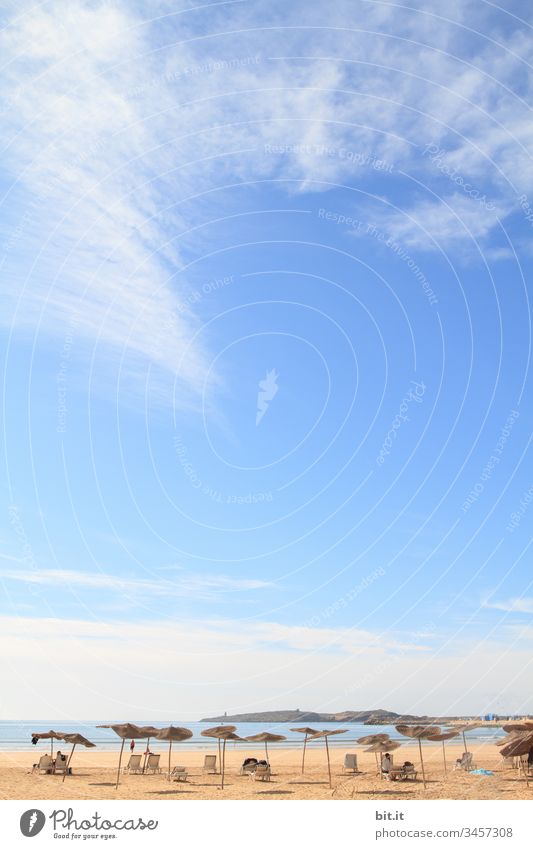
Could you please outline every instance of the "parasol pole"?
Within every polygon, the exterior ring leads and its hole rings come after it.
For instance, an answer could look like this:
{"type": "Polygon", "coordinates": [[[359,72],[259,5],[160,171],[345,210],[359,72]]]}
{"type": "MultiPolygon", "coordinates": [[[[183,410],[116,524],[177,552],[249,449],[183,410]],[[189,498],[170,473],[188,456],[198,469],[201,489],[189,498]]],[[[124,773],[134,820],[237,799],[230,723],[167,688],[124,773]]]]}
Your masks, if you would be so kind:
{"type": "Polygon", "coordinates": [[[67,761],[67,762],[63,776],[62,783],[65,781],[65,778],[68,772],[73,753],[76,746],[76,744],[74,743],[69,757],[67,761]]]}
{"type": "Polygon", "coordinates": [[[168,780],[170,780],[171,768],[171,759],[172,743],[172,739],[170,739],[169,743],[169,747],[168,768],[168,780]]]}
{"type": "Polygon", "coordinates": [[[222,765],[221,756],[221,745],[220,738],[218,738],[218,755],[219,769],[221,769],[221,763],[222,765]]]}
{"type": "Polygon", "coordinates": [[[424,766],[423,758],[421,741],[420,736],[418,739],[420,756],[422,773],[423,779],[424,789],[426,789],[426,782],[424,766]]]}
{"type": "Polygon", "coordinates": [[[308,737],[307,732],[305,733],[303,750],[302,765],[302,771],[301,769],[302,774],[304,774],[305,756],[306,751],[307,735],[308,737]]]}
{"type": "Polygon", "coordinates": [[[125,742],[125,738],[123,738],[122,741],[121,747],[117,772],[116,785],[116,789],[118,788],[119,782],[121,763],[125,742]]]}
{"type": "Polygon", "coordinates": [[[267,763],[269,762],[268,755],[267,741],[265,739],[265,754],[267,763]]]}
{"type": "Polygon", "coordinates": [[[327,735],[325,735],[324,739],[325,739],[327,758],[328,767],[329,783],[330,788],[332,787],[331,778],[330,760],[329,755],[329,749],[327,735]]]}
{"type": "Polygon", "coordinates": [[[150,737],[148,737],[147,740],[145,753],[143,766],[142,771],[143,775],[145,772],[148,755],[149,747],[150,737]]]}
{"type": "Polygon", "coordinates": [[[224,783],[225,761],[225,757],[226,739],[224,739],[223,742],[222,758],[221,763],[221,789],[224,789],[224,783]]]}
{"type": "Polygon", "coordinates": [[[444,772],[446,777],[447,775],[446,757],[445,750],[445,744],[443,739],[442,744],[443,754],[444,772]]]}
{"type": "Polygon", "coordinates": [[[464,744],[464,748],[465,754],[467,751],[467,746],[465,734],[465,730],[463,728],[462,733],[462,735],[464,744]]]}

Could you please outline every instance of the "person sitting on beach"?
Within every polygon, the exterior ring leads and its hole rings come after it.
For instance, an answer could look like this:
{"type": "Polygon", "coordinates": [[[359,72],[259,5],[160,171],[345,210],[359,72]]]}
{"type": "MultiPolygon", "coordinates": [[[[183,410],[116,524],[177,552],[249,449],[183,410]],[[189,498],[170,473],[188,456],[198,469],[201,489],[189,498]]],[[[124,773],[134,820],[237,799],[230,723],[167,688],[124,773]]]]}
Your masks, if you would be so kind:
{"type": "Polygon", "coordinates": [[[392,767],[392,761],[390,753],[385,753],[382,759],[381,764],[381,769],[382,773],[388,775],[392,767]]]}

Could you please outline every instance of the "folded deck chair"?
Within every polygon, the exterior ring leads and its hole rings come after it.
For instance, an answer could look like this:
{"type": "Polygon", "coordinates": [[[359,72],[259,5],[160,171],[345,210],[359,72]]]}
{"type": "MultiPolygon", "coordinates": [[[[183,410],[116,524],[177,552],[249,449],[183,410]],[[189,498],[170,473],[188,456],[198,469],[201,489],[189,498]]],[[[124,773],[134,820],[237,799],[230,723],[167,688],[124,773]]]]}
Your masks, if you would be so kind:
{"type": "Polygon", "coordinates": [[[141,762],[142,754],[131,754],[128,764],[124,768],[124,772],[131,773],[136,773],[141,771],[141,762]]]}
{"type": "Polygon", "coordinates": [[[51,756],[47,754],[43,754],[40,758],[39,762],[33,766],[32,772],[38,771],[41,773],[52,773],[54,764],[51,756]]]}
{"type": "Polygon", "coordinates": [[[270,765],[266,764],[257,764],[254,771],[250,773],[253,780],[270,781],[271,773],[270,765]]]}
{"type": "Polygon", "coordinates": [[[353,753],[346,753],[344,757],[343,772],[351,772],[355,773],[358,772],[357,755],[353,753]]]}
{"type": "Polygon", "coordinates": [[[172,780],[177,781],[187,781],[188,774],[186,766],[175,766],[171,771],[170,776],[169,776],[172,780]]]}
{"type": "Polygon", "coordinates": [[[217,774],[217,764],[216,766],[217,759],[217,755],[205,755],[204,759],[203,772],[211,774],[217,774]]]}
{"type": "Polygon", "coordinates": [[[160,759],[160,754],[149,754],[148,759],[146,765],[145,771],[149,771],[153,774],[157,773],[161,773],[161,769],[159,765],[160,759]]]}

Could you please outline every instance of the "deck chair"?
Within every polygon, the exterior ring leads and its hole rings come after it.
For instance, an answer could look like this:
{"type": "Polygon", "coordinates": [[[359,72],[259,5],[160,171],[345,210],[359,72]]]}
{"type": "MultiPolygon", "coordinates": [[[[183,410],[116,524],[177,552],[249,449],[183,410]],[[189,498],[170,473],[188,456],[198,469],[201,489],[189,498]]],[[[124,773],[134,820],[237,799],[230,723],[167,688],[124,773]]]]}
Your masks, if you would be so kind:
{"type": "Polygon", "coordinates": [[[33,765],[32,772],[36,772],[48,774],[52,773],[54,764],[52,759],[50,755],[45,754],[40,757],[39,763],[33,765]]]}
{"type": "Polygon", "coordinates": [[[136,773],[141,772],[141,762],[142,754],[132,754],[127,765],[125,766],[123,771],[126,773],[136,773]]]}
{"type": "Polygon", "coordinates": [[[186,766],[175,766],[171,771],[169,778],[174,781],[187,781],[188,774],[186,766]]]}
{"type": "Polygon", "coordinates": [[[205,755],[204,759],[203,770],[201,770],[205,773],[212,774],[217,774],[217,755],[205,755]]]}
{"type": "Polygon", "coordinates": [[[56,756],[54,767],[54,774],[62,774],[67,772],[68,757],[64,756],[61,759],[56,756]]]}
{"type": "Polygon", "coordinates": [[[475,765],[473,761],[473,754],[469,752],[464,752],[461,758],[456,760],[453,769],[458,770],[470,771],[474,769],[475,765]]]}
{"type": "Polygon", "coordinates": [[[240,767],[239,775],[244,775],[251,774],[255,771],[257,764],[257,759],[253,758],[248,758],[240,767]]]}
{"type": "Polygon", "coordinates": [[[519,757],[519,765],[521,770],[526,776],[530,776],[533,770],[533,766],[529,762],[529,756],[530,755],[526,754],[519,757]]]}
{"type": "Polygon", "coordinates": [[[254,770],[250,775],[253,780],[270,781],[271,773],[270,764],[257,764],[254,770]]]}
{"type": "Polygon", "coordinates": [[[145,769],[146,772],[149,771],[153,774],[160,773],[162,771],[159,765],[160,759],[160,754],[149,754],[145,769]]]}
{"type": "Polygon", "coordinates": [[[351,753],[346,753],[344,757],[343,772],[351,772],[355,773],[358,772],[357,758],[357,754],[351,753]]]}

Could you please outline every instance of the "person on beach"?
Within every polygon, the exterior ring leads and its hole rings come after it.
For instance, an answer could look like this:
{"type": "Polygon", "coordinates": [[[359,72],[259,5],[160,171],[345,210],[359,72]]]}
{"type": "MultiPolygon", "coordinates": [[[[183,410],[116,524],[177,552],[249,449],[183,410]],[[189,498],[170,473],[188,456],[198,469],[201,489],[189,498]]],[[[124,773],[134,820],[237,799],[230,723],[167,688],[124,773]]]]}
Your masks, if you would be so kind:
{"type": "Polygon", "coordinates": [[[385,753],[382,759],[381,765],[381,769],[382,773],[388,775],[392,767],[392,761],[390,753],[385,753]]]}
{"type": "Polygon", "coordinates": [[[130,742],[130,752],[133,753],[135,746],[135,741],[132,739],[130,742]]]}

